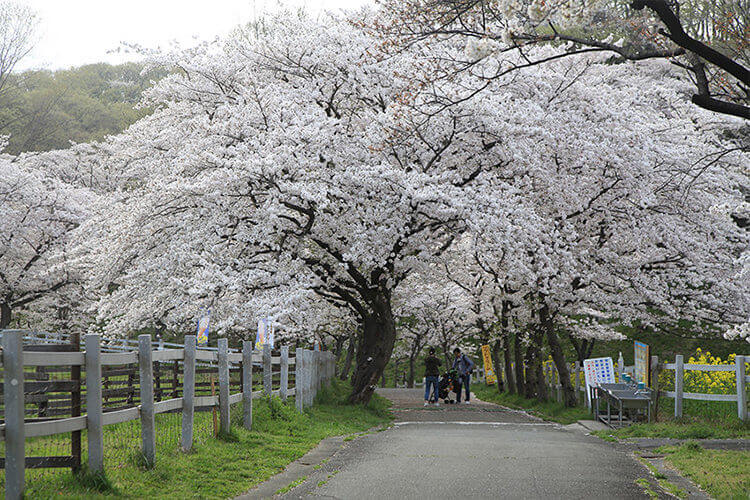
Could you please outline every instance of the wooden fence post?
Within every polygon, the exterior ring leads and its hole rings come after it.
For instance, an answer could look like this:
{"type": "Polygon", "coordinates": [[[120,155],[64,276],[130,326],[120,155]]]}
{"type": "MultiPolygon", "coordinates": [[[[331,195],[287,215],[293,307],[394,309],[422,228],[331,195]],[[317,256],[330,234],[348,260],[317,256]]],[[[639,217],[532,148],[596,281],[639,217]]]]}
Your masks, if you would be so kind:
{"type": "Polygon", "coordinates": [[[737,397],[738,418],[743,421],[748,420],[746,384],[746,371],[745,367],[746,359],[744,356],[736,356],[735,360],[736,364],[736,375],[737,397]]]}
{"type": "Polygon", "coordinates": [[[194,410],[196,351],[196,335],[186,335],[184,341],[183,383],[183,405],[182,414],[181,447],[183,452],[188,452],[192,449],[194,421],[194,410]]]}
{"type": "Polygon", "coordinates": [[[320,387],[320,359],[321,351],[317,350],[313,350],[311,355],[312,361],[311,365],[312,369],[312,387],[311,396],[309,402],[310,406],[312,406],[315,398],[320,387]]]}
{"type": "Polygon", "coordinates": [[[675,398],[674,400],[675,418],[681,418],[683,414],[683,392],[684,370],[683,355],[676,355],[675,364],[675,398]]]}
{"type": "Polygon", "coordinates": [[[227,435],[230,431],[230,418],[229,395],[229,374],[228,351],[228,342],[227,338],[219,338],[217,342],[218,350],[218,367],[219,391],[220,432],[227,435]]]}
{"type": "Polygon", "coordinates": [[[138,336],[139,346],[139,369],[140,379],[139,383],[140,387],[140,396],[141,402],[140,407],[141,423],[142,445],[142,453],[147,467],[152,467],[155,462],[155,424],[154,401],[154,388],[151,335],[147,334],[143,334],[138,336]]]}
{"type": "Polygon", "coordinates": [[[103,456],[103,419],[102,396],[101,348],[99,335],[85,335],[86,399],[88,455],[89,470],[96,473],[102,473],[104,469],[103,456]]]}
{"type": "Polygon", "coordinates": [[[270,344],[266,343],[263,346],[263,390],[266,395],[270,396],[272,391],[272,361],[270,344]]]}
{"type": "Polygon", "coordinates": [[[295,352],[295,406],[298,411],[303,411],[304,407],[304,350],[298,347],[295,352]]]}
{"type": "Polygon", "coordinates": [[[315,394],[315,376],[316,372],[315,361],[315,355],[316,351],[312,350],[306,350],[304,355],[305,355],[306,376],[305,379],[305,405],[309,407],[313,405],[315,394]]]}
{"type": "Polygon", "coordinates": [[[245,429],[252,430],[252,410],[253,374],[252,376],[253,366],[252,358],[253,352],[253,341],[243,341],[242,356],[243,397],[243,425],[245,429]]]}
{"type": "Polygon", "coordinates": [[[289,355],[289,346],[282,346],[281,349],[280,374],[280,396],[282,401],[286,401],[287,397],[288,389],[288,379],[289,355]]]}
{"type": "Polygon", "coordinates": [[[23,498],[25,483],[25,445],[24,422],[24,391],[22,337],[20,332],[6,332],[2,336],[2,352],[4,376],[5,432],[5,497],[10,500],[16,500],[23,498]]]}

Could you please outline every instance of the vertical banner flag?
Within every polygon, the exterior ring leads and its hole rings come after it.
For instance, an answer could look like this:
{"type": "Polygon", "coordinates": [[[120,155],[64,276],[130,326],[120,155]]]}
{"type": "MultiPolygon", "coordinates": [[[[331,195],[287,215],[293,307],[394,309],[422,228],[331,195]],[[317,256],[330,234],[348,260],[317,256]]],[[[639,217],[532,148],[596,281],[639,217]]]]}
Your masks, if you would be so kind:
{"type": "Polygon", "coordinates": [[[205,314],[199,318],[197,328],[196,342],[198,346],[207,346],[208,342],[209,329],[210,319],[210,308],[205,314]]]}
{"type": "Polygon", "coordinates": [[[650,350],[648,345],[637,341],[634,341],[635,367],[634,373],[636,381],[644,383],[648,388],[650,385],[650,350]]]}
{"type": "Polygon", "coordinates": [[[485,380],[487,385],[493,385],[497,383],[497,378],[493,366],[491,353],[489,345],[482,345],[481,348],[483,356],[484,366],[485,380]]]}
{"type": "Polygon", "coordinates": [[[262,350],[265,344],[268,343],[271,349],[273,349],[274,343],[274,328],[272,323],[269,318],[264,318],[258,321],[258,328],[255,345],[257,350],[262,350]]]}

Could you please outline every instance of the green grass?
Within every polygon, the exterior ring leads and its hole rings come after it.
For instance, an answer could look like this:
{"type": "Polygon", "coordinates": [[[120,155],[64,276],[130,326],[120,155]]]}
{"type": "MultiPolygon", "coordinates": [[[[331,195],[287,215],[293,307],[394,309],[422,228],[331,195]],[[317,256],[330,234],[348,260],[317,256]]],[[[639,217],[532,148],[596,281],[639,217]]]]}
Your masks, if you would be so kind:
{"type": "Polygon", "coordinates": [[[275,495],[281,495],[288,492],[301,484],[307,479],[307,475],[302,477],[292,482],[286,486],[280,489],[275,492],[275,495]]]}
{"type": "Polygon", "coordinates": [[[641,423],[618,429],[610,429],[592,432],[597,436],[609,440],[613,438],[622,439],[639,437],[658,438],[693,439],[717,439],[740,438],[750,438],[750,423],[744,423],[736,419],[734,422],[681,422],[677,421],[652,423],[641,423]]]}
{"type": "Polygon", "coordinates": [[[582,419],[590,419],[591,415],[585,407],[580,407],[567,408],[561,403],[550,401],[544,402],[540,402],[535,399],[527,399],[519,395],[510,394],[506,392],[502,393],[498,392],[496,387],[478,383],[471,386],[472,390],[478,398],[484,401],[495,403],[512,408],[525,410],[544,419],[564,424],[570,424],[582,419]]]}
{"type": "Polygon", "coordinates": [[[666,454],[666,460],[685,476],[690,478],[713,497],[720,499],[750,499],[750,452],[746,451],[718,450],[705,450],[695,443],[688,443],[678,447],[663,447],[656,450],[666,454]]]}
{"type": "Polygon", "coordinates": [[[636,484],[640,486],[648,497],[652,499],[658,499],[658,493],[654,492],[649,481],[644,478],[640,478],[635,481],[636,484]]]}
{"type": "MultiPolygon", "coordinates": [[[[241,428],[241,408],[236,404],[232,416],[232,432],[221,439],[207,438],[195,445],[192,452],[185,454],[178,450],[177,439],[157,444],[156,465],[148,470],[137,464],[137,453],[117,466],[109,466],[105,449],[105,478],[92,478],[87,475],[75,476],[69,473],[50,474],[31,479],[27,475],[27,497],[32,498],[99,498],[103,497],[128,498],[228,498],[242,493],[284,469],[289,463],[301,457],[326,437],[356,433],[389,422],[391,418],[387,401],[376,395],[368,406],[346,404],[349,386],[335,380],[332,388],[321,391],[314,407],[301,414],[294,409],[293,402],[283,403],[277,398],[256,400],[253,410],[253,432],[241,428]]],[[[138,432],[125,435],[131,441],[123,444],[129,449],[137,450],[141,441],[138,432]]],[[[210,425],[211,413],[196,413],[196,427],[210,425]]]]}

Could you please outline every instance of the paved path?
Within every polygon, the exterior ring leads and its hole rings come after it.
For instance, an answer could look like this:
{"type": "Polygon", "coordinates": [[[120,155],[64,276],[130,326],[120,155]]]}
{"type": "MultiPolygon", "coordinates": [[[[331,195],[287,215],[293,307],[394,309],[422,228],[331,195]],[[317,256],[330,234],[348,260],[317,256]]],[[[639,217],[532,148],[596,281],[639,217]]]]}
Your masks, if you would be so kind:
{"type": "Polygon", "coordinates": [[[441,405],[439,409],[421,407],[421,391],[417,389],[385,389],[378,392],[393,401],[396,423],[392,428],[365,436],[349,443],[309,477],[307,481],[287,494],[286,498],[312,497],[349,499],[392,498],[404,499],[473,498],[645,498],[642,491],[634,481],[645,476],[644,469],[622,450],[591,436],[567,430],[519,412],[473,400],[471,405],[441,405]]]}

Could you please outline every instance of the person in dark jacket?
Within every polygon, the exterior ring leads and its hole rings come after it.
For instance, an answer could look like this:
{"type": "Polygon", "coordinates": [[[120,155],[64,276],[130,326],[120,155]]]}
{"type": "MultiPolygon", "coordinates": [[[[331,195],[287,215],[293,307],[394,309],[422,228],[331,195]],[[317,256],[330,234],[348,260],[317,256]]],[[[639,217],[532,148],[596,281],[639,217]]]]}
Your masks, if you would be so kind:
{"type": "Polygon", "coordinates": [[[466,398],[465,404],[469,404],[470,400],[470,381],[475,365],[466,355],[461,353],[461,351],[457,346],[454,350],[455,359],[452,367],[458,372],[459,379],[461,383],[461,388],[459,388],[457,395],[457,403],[461,403],[461,390],[464,389],[466,398]]]}
{"type": "Polygon", "coordinates": [[[428,351],[428,355],[425,359],[425,395],[424,397],[425,401],[424,406],[427,406],[434,401],[435,405],[439,407],[439,371],[441,363],[439,359],[435,355],[435,348],[430,347],[428,351]],[[430,396],[431,392],[430,389],[432,386],[434,397],[430,396]]]}

